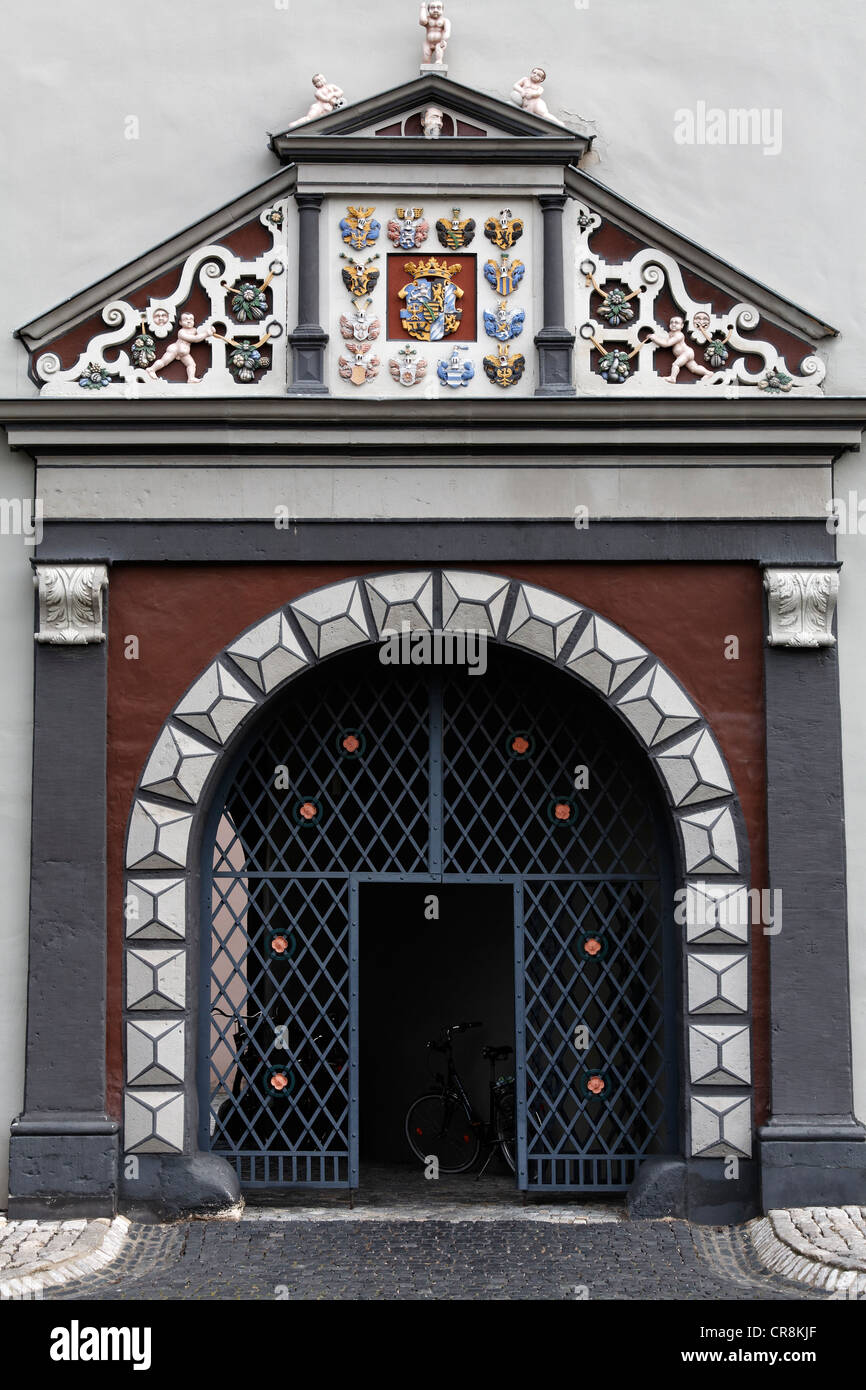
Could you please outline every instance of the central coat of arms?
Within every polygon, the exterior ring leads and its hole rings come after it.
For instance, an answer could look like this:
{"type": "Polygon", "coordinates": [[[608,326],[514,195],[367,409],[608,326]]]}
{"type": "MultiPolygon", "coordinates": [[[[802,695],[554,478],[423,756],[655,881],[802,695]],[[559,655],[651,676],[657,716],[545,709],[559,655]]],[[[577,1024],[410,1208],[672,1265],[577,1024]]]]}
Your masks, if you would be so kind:
{"type": "Polygon", "coordinates": [[[405,301],[405,308],[400,310],[401,325],[411,337],[424,341],[438,341],[458,331],[463,313],[457,302],[463,297],[464,291],[453,283],[453,278],[462,268],[461,263],[449,264],[443,259],[431,256],[427,261],[405,263],[404,270],[413,275],[413,281],[399,290],[399,298],[405,301]]]}

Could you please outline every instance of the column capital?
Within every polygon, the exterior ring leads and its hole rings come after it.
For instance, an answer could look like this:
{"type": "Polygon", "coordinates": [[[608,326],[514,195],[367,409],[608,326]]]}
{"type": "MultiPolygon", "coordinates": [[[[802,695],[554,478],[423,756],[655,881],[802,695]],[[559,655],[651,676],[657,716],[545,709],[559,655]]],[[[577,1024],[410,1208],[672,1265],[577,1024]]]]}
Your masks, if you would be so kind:
{"type": "Polygon", "coordinates": [[[836,646],[832,628],[839,587],[839,569],[835,566],[818,568],[792,568],[764,567],[764,586],[767,596],[769,624],[768,645],[773,647],[816,648],[836,646]]]}
{"type": "Polygon", "coordinates": [[[324,199],[324,194],[319,192],[301,191],[296,191],[294,197],[297,205],[299,209],[308,209],[320,210],[324,199]]]}
{"type": "Polygon", "coordinates": [[[538,195],[538,201],[543,210],[564,211],[568,198],[566,192],[555,194],[542,194],[538,195]]]}
{"type": "Polygon", "coordinates": [[[34,584],[38,591],[39,613],[39,630],[34,634],[36,642],[55,645],[84,645],[104,642],[102,593],[108,586],[108,569],[105,563],[77,562],[62,564],[35,564],[34,584]]]}

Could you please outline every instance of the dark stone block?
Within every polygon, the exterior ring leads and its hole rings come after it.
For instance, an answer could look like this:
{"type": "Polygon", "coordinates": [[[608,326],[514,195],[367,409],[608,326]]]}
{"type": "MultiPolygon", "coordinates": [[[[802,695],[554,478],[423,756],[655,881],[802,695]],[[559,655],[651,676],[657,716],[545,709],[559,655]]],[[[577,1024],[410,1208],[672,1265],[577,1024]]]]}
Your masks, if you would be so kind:
{"type": "Polygon", "coordinates": [[[117,1211],[118,1136],[110,1133],[84,1134],[16,1134],[13,1128],[10,1144],[10,1176],[9,1219],[59,1220],[86,1217],[113,1217],[117,1211]]]}
{"type": "Polygon", "coordinates": [[[641,1164],[636,1178],[627,1195],[628,1214],[635,1219],[657,1219],[667,1217],[681,1217],[685,1216],[687,1166],[684,1159],[673,1157],[654,1157],[646,1160],[641,1164]]]}
{"type": "Polygon", "coordinates": [[[240,1199],[240,1185],[235,1169],[224,1159],[215,1153],[197,1152],[189,1155],[127,1155],[121,1186],[121,1203],[124,1213],[138,1220],[165,1221],[191,1216],[216,1217],[236,1206],[240,1199]],[[132,1176],[130,1161],[137,1158],[137,1176],[132,1176]]]}
{"type": "Polygon", "coordinates": [[[761,1197],[764,1211],[793,1206],[823,1206],[866,1205],[866,1143],[854,1141],[775,1142],[761,1143],[761,1197]]]}

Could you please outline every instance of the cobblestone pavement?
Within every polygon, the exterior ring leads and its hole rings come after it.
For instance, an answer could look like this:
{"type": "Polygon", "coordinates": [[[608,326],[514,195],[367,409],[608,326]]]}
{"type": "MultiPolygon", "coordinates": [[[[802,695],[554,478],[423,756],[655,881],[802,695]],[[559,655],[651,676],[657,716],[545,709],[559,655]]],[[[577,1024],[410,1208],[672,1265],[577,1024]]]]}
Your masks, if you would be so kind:
{"type": "Polygon", "coordinates": [[[129,1224],[126,1218],[54,1221],[8,1221],[0,1216],[0,1298],[14,1297],[40,1288],[45,1284],[61,1285],[75,1275],[90,1273],[108,1264],[122,1247],[129,1224]]]}
{"type": "Polygon", "coordinates": [[[625,1300],[797,1300],[828,1297],[769,1273],[756,1259],[744,1228],[699,1228],[682,1221],[555,1223],[505,1219],[495,1222],[425,1220],[328,1221],[256,1219],[249,1221],[132,1227],[124,1251],[107,1271],[44,1294],[46,1299],[87,1300],[268,1300],[278,1298],[297,1300],[602,1299],[625,1300]]]}

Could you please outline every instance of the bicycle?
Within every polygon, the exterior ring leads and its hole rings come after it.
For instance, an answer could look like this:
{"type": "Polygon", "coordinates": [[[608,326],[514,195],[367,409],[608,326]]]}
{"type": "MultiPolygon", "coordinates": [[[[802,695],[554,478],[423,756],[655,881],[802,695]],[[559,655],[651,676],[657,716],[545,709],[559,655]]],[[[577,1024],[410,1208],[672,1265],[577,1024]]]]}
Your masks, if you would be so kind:
{"type": "Polygon", "coordinates": [[[486,1121],[477,1113],[458,1073],[453,1056],[453,1036],[483,1026],[481,1022],[461,1022],[444,1029],[438,1038],[427,1041],[428,1051],[442,1053],[446,1060],[446,1074],[435,1073],[437,1089],[420,1095],[408,1108],[405,1123],[406,1138],[412,1151],[423,1163],[435,1157],[440,1173],[456,1174],[467,1171],[476,1163],[483,1143],[491,1150],[475,1180],[480,1179],[498,1148],[512,1172],[516,1170],[516,1117],[514,1077],[495,1077],[496,1063],[512,1055],[511,1046],[484,1046],[482,1056],[490,1063],[489,1112],[486,1121]]]}

